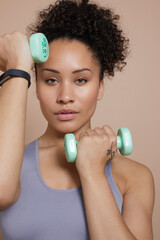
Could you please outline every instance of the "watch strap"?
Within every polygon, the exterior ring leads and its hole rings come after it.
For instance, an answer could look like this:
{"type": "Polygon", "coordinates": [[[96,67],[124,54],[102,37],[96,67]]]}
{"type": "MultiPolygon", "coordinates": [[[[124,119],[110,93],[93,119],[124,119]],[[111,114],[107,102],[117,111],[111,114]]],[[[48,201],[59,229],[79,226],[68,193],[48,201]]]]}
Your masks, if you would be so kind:
{"type": "Polygon", "coordinates": [[[0,85],[1,87],[3,83],[13,77],[20,77],[25,78],[28,82],[28,88],[29,88],[31,84],[30,79],[31,78],[29,73],[28,73],[25,71],[17,69],[10,69],[8,70],[0,76],[0,85]]]}

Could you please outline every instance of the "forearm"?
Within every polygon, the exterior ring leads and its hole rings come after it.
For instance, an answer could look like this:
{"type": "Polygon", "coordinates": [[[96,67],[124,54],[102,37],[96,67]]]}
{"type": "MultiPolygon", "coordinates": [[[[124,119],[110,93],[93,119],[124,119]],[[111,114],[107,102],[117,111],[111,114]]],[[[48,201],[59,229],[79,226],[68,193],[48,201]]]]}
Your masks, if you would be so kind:
{"type": "Polygon", "coordinates": [[[0,191],[1,191],[0,195],[4,197],[4,196],[8,197],[8,195],[12,197],[16,193],[20,178],[21,167],[23,158],[25,139],[25,126],[26,116],[27,94],[28,82],[22,78],[12,78],[3,84],[2,88],[0,90],[0,191]]]}
{"type": "Polygon", "coordinates": [[[107,179],[104,172],[104,175],[91,177],[81,178],[81,181],[83,193],[85,208],[87,221],[91,240],[104,240],[108,239],[117,240],[117,239],[122,240],[137,240],[133,235],[128,228],[121,215],[118,208],[107,179]]]}

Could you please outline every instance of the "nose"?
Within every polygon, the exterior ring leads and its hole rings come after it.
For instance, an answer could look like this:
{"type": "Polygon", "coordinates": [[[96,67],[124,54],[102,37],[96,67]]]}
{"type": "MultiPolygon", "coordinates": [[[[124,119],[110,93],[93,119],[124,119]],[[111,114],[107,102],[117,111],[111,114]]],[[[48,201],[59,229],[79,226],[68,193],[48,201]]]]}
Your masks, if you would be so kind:
{"type": "Polygon", "coordinates": [[[71,86],[69,85],[71,84],[62,84],[59,88],[58,96],[57,98],[57,102],[60,104],[66,104],[72,102],[74,102],[75,101],[74,96],[74,92],[71,86]]]}

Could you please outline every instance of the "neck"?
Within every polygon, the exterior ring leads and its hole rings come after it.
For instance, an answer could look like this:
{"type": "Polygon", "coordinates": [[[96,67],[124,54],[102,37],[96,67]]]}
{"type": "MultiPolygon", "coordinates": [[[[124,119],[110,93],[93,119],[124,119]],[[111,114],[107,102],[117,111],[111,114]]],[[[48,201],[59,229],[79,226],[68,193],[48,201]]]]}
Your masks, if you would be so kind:
{"type": "MultiPolygon", "coordinates": [[[[60,132],[54,129],[48,124],[47,128],[44,134],[40,137],[41,145],[43,148],[52,147],[52,146],[55,147],[63,148],[64,144],[64,138],[65,134],[69,133],[70,132],[60,132]]],[[[73,133],[75,136],[75,138],[78,142],[80,133],[87,131],[87,129],[91,128],[91,123],[89,122],[83,126],[75,131],[71,132],[70,133],[73,133]]]]}

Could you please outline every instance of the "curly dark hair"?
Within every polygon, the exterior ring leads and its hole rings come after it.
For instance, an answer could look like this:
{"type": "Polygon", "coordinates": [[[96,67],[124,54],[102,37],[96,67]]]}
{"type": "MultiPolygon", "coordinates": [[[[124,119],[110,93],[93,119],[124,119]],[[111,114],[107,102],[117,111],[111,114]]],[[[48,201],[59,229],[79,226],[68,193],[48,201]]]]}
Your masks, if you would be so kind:
{"type": "Polygon", "coordinates": [[[54,40],[60,38],[64,38],[70,40],[75,39],[82,42],[87,45],[100,65],[101,70],[100,73],[100,79],[101,81],[106,74],[109,78],[110,77],[114,76],[115,71],[121,71],[126,64],[126,62],[124,61],[128,54],[128,46],[129,40],[125,38],[122,32],[118,25],[119,21],[119,15],[113,13],[111,9],[100,7],[96,4],[89,3],[89,0],[81,0],[81,2],[74,0],[57,0],[54,4],[50,4],[48,8],[43,10],[39,12],[38,18],[36,23],[34,23],[27,27],[28,33],[31,34],[38,32],[44,33],[47,38],[49,43],[54,40]]]}

